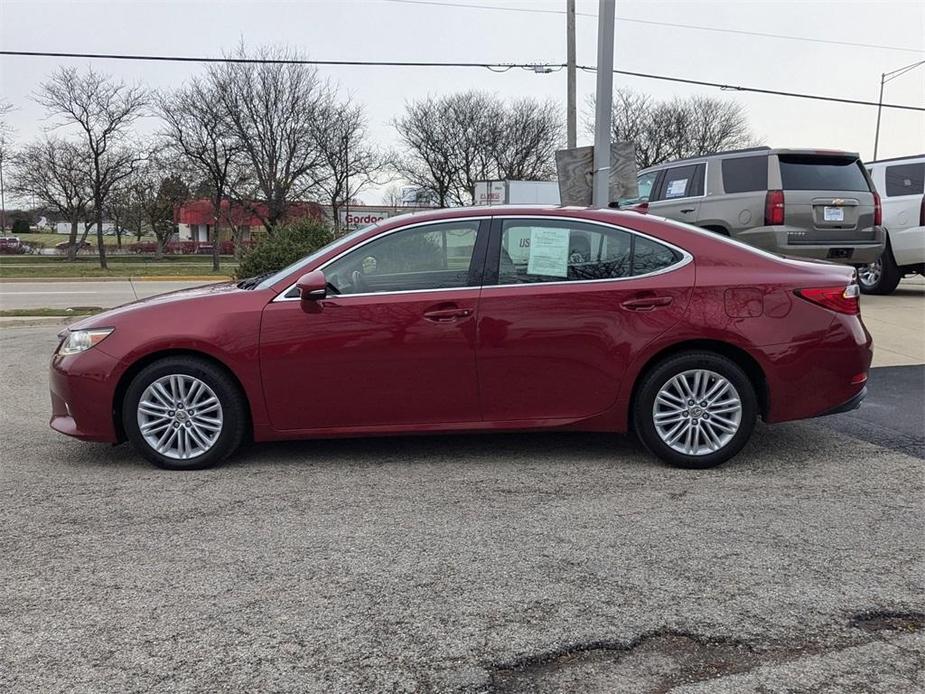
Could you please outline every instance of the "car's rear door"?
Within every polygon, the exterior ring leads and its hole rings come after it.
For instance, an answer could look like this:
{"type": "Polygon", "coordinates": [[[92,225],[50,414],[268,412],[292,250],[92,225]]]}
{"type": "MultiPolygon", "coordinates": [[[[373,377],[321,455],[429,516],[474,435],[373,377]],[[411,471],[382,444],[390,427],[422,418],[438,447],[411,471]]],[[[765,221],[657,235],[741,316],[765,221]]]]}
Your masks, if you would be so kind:
{"type": "Polygon", "coordinates": [[[829,154],[782,153],[777,155],[780,175],[780,186],[784,193],[785,225],[797,229],[787,237],[790,244],[846,244],[875,241],[874,218],[874,197],[869,177],[857,157],[829,154]]]}
{"type": "Polygon", "coordinates": [[[616,401],[625,368],[641,348],[678,321],[686,309],[694,279],[693,263],[687,254],[648,237],[610,226],[561,217],[525,217],[497,217],[493,223],[478,321],[478,370],[483,418],[496,422],[545,419],[580,419],[606,411],[616,401]]]}
{"type": "Polygon", "coordinates": [[[477,311],[489,220],[466,218],[455,221],[414,224],[390,232],[348,251],[321,268],[329,284],[329,297],[316,302],[301,302],[294,292],[285,292],[264,309],[261,328],[260,360],[264,392],[272,425],[276,430],[340,429],[457,423],[480,421],[475,355],[477,311]]]}

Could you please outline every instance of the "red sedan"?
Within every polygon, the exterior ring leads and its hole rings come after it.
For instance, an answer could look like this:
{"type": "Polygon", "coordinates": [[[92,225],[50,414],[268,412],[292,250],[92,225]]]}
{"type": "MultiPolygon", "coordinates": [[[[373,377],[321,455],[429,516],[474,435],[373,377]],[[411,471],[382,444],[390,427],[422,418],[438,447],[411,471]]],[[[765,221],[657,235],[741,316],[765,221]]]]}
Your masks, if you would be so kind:
{"type": "Polygon", "coordinates": [[[80,439],[117,443],[127,439],[155,465],[173,469],[204,468],[227,458],[243,441],[433,432],[557,429],[636,433],[650,451],[674,466],[702,468],[722,463],[744,447],[759,415],[769,424],[855,409],[863,398],[872,354],[871,339],[860,318],[858,292],[852,269],[838,265],[781,258],[693,227],[631,212],[569,208],[494,208],[448,210],[403,216],[355,232],[271,276],[177,292],[130,304],[76,323],[65,332],[51,364],[52,428],[80,439]]]}

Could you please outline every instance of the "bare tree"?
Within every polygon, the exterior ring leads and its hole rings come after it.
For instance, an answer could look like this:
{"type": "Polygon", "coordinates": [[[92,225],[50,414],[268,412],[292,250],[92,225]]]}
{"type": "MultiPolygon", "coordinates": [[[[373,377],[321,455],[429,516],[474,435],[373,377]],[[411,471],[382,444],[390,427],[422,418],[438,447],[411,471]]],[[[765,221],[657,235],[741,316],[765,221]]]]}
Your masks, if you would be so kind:
{"type": "Polygon", "coordinates": [[[242,141],[234,136],[223,108],[223,102],[214,79],[193,79],[184,87],[170,94],[162,94],[157,98],[158,111],[165,124],[162,132],[166,145],[190,167],[194,176],[200,180],[208,190],[212,209],[211,240],[213,244],[212,259],[213,272],[220,269],[220,243],[219,232],[223,215],[223,204],[237,178],[236,168],[243,152],[242,141]]]}
{"type": "MultiPolygon", "coordinates": [[[[646,168],[666,161],[755,145],[759,141],[751,134],[744,109],[737,103],[711,97],[697,96],[660,102],[653,100],[650,96],[626,89],[619,89],[614,96],[612,130],[612,140],[634,141],[637,167],[646,168]]],[[[593,123],[588,123],[588,133],[593,134],[593,123]]],[[[589,110],[593,110],[593,97],[589,101],[589,110]]]]}
{"type": "Polygon", "coordinates": [[[13,110],[13,106],[10,102],[0,101],[0,234],[5,233],[6,225],[5,194],[4,179],[4,166],[12,153],[12,143],[13,129],[6,120],[6,116],[13,110]]]}
{"type": "Polygon", "coordinates": [[[89,183],[89,164],[84,149],[70,141],[49,137],[25,147],[14,156],[14,183],[11,189],[19,196],[33,196],[47,206],[63,216],[70,224],[68,259],[73,260],[86,235],[88,226],[78,245],[78,228],[81,220],[86,221],[93,196],[89,183]]]}
{"type": "Polygon", "coordinates": [[[402,177],[433,194],[440,206],[471,203],[474,185],[477,181],[495,179],[548,180],[555,176],[554,154],[562,139],[562,128],[557,107],[554,103],[525,99],[509,104],[497,97],[479,91],[470,91],[437,98],[431,97],[407,105],[404,115],[394,122],[405,151],[393,164],[402,177]]]}
{"type": "Polygon", "coordinates": [[[83,73],[74,68],[61,67],[41,87],[35,98],[38,103],[45,107],[50,116],[60,118],[60,125],[76,125],[82,133],[83,147],[89,160],[100,266],[106,270],[107,265],[103,240],[103,215],[107,198],[115,186],[129,176],[141,159],[136,150],[125,145],[131,126],[144,115],[148,102],[147,93],[142,88],[129,86],[89,69],[83,73]]]}
{"type": "Polygon", "coordinates": [[[170,168],[159,156],[152,154],[136,172],[132,179],[132,192],[144,216],[147,223],[156,240],[155,256],[159,259],[163,257],[164,248],[176,230],[174,216],[176,208],[189,198],[189,188],[180,174],[175,171],[165,176],[164,171],[170,168]]]}
{"type": "Polygon", "coordinates": [[[264,204],[252,208],[270,233],[284,219],[290,202],[302,198],[315,183],[324,163],[312,130],[320,110],[328,100],[329,87],[319,79],[315,68],[304,64],[280,62],[301,57],[298,53],[288,48],[262,47],[250,54],[242,44],[230,57],[244,59],[254,58],[270,62],[230,62],[212,66],[209,71],[210,94],[217,96],[228,131],[240,146],[248,173],[248,185],[235,184],[235,193],[243,201],[258,200],[264,204]]]}
{"type": "Polygon", "coordinates": [[[385,167],[385,157],[369,143],[366,121],[362,106],[347,99],[341,102],[331,98],[324,108],[320,109],[313,128],[314,139],[322,160],[322,166],[317,176],[317,188],[331,206],[335,232],[340,231],[340,211],[365,188],[379,183],[377,177],[385,167]]]}

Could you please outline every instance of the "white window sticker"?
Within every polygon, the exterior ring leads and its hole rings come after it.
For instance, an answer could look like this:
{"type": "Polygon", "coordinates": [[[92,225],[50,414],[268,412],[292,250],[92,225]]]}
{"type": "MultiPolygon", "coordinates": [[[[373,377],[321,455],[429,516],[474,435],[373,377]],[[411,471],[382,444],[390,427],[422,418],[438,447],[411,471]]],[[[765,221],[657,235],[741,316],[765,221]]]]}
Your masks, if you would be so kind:
{"type": "Polygon", "coordinates": [[[569,243],[570,233],[568,229],[532,228],[529,247],[529,257],[527,273],[531,275],[552,276],[566,278],[567,274],[569,243]]]}
{"type": "Polygon", "coordinates": [[[666,198],[670,198],[681,197],[685,195],[687,187],[688,178],[674,180],[669,182],[666,193],[666,198]]]}

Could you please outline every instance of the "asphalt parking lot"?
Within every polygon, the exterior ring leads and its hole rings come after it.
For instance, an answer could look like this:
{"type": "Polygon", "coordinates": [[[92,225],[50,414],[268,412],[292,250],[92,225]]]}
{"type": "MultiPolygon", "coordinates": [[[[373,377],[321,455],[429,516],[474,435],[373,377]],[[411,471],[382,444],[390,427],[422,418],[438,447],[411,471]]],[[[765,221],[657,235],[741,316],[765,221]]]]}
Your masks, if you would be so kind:
{"type": "Polygon", "coordinates": [[[923,436],[923,366],[873,372],[871,404],[892,402],[912,413],[902,419],[873,407],[825,419],[761,428],[742,455],[718,470],[695,472],[667,469],[643,453],[633,439],[601,435],[561,434],[431,437],[254,445],[221,469],[187,474],[157,471],[126,448],[71,441],[48,430],[47,362],[58,326],[42,325],[0,329],[0,624],[0,690],[7,692],[216,691],[559,692],[915,692],[925,689],[923,436]]]}

